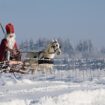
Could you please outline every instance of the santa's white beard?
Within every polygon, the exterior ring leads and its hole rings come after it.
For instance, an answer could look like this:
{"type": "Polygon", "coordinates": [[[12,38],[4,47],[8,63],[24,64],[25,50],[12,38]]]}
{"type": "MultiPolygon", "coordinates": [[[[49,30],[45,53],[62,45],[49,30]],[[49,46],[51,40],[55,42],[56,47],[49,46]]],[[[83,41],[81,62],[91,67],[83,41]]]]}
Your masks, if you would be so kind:
{"type": "Polygon", "coordinates": [[[16,41],[15,39],[15,35],[14,33],[13,37],[10,38],[8,34],[7,40],[8,42],[8,47],[11,49],[13,49],[14,45],[16,41]]]}

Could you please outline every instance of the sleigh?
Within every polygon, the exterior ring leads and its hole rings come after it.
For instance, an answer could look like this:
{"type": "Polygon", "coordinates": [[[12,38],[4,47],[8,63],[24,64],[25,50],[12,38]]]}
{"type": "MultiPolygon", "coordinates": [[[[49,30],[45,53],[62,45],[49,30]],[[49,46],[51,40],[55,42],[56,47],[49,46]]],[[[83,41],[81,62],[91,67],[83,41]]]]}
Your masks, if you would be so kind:
{"type": "MultiPolygon", "coordinates": [[[[53,62],[54,64],[53,60],[55,56],[55,55],[59,55],[61,51],[60,48],[59,44],[56,40],[55,42],[50,43],[46,49],[38,52],[23,52],[21,53],[22,57],[21,58],[23,59],[19,60],[21,59],[13,59],[9,61],[4,61],[0,62],[0,70],[1,74],[3,72],[8,72],[12,73],[10,72],[14,73],[15,72],[24,74],[31,73],[29,72],[33,73],[37,71],[44,71],[42,72],[50,71],[50,73],[53,68],[53,62]],[[26,55],[25,56],[25,57],[22,56],[26,55]]],[[[17,56],[16,58],[18,58],[17,56]]]]}
{"type": "Polygon", "coordinates": [[[23,73],[25,74],[26,72],[21,69],[23,65],[24,64],[20,61],[2,61],[4,62],[0,62],[0,73],[4,73],[2,72],[9,73],[14,73],[15,72],[24,74],[23,73]]]}

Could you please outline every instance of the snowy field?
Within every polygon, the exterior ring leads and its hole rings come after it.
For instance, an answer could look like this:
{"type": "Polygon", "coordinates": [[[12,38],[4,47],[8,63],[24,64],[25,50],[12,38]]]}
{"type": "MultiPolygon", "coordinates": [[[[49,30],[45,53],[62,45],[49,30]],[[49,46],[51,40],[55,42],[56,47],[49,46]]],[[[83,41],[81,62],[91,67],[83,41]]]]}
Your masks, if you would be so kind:
{"type": "Polygon", "coordinates": [[[67,70],[69,71],[63,70],[53,70],[55,71],[51,74],[48,73],[44,74],[40,73],[42,72],[37,72],[37,73],[33,75],[31,74],[15,74],[15,76],[12,74],[4,73],[0,74],[0,105],[105,105],[105,71],[103,70],[93,70],[95,71],[87,70],[67,70]]]}

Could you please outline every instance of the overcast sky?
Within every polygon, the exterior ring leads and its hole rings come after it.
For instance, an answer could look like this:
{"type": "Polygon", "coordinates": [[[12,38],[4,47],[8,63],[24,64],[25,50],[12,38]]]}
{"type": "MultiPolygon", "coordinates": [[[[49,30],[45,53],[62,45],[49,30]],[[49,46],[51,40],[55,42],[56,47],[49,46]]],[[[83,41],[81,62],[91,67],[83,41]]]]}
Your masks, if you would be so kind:
{"type": "MultiPolygon", "coordinates": [[[[8,22],[12,22],[15,26],[15,32],[17,36],[17,41],[20,42],[23,40],[29,39],[33,39],[36,40],[40,38],[49,38],[49,39],[61,37],[62,38],[67,39],[69,38],[71,42],[75,44],[76,43],[80,40],[85,40],[87,39],[92,40],[93,44],[96,46],[100,47],[105,46],[105,0],[0,0],[0,20],[4,27],[8,22]]],[[[0,40],[3,36],[2,32],[0,29],[0,40]]]]}

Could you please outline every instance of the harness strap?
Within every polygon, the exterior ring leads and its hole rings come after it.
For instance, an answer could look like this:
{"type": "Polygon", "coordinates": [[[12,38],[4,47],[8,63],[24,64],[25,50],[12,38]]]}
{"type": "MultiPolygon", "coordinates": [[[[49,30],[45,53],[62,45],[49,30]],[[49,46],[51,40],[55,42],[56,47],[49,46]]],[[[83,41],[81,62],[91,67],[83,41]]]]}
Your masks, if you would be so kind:
{"type": "Polygon", "coordinates": [[[38,64],[53,64],[55,62],[51,59],[40,59],[42,60],[38,60],[38,64]]]}

